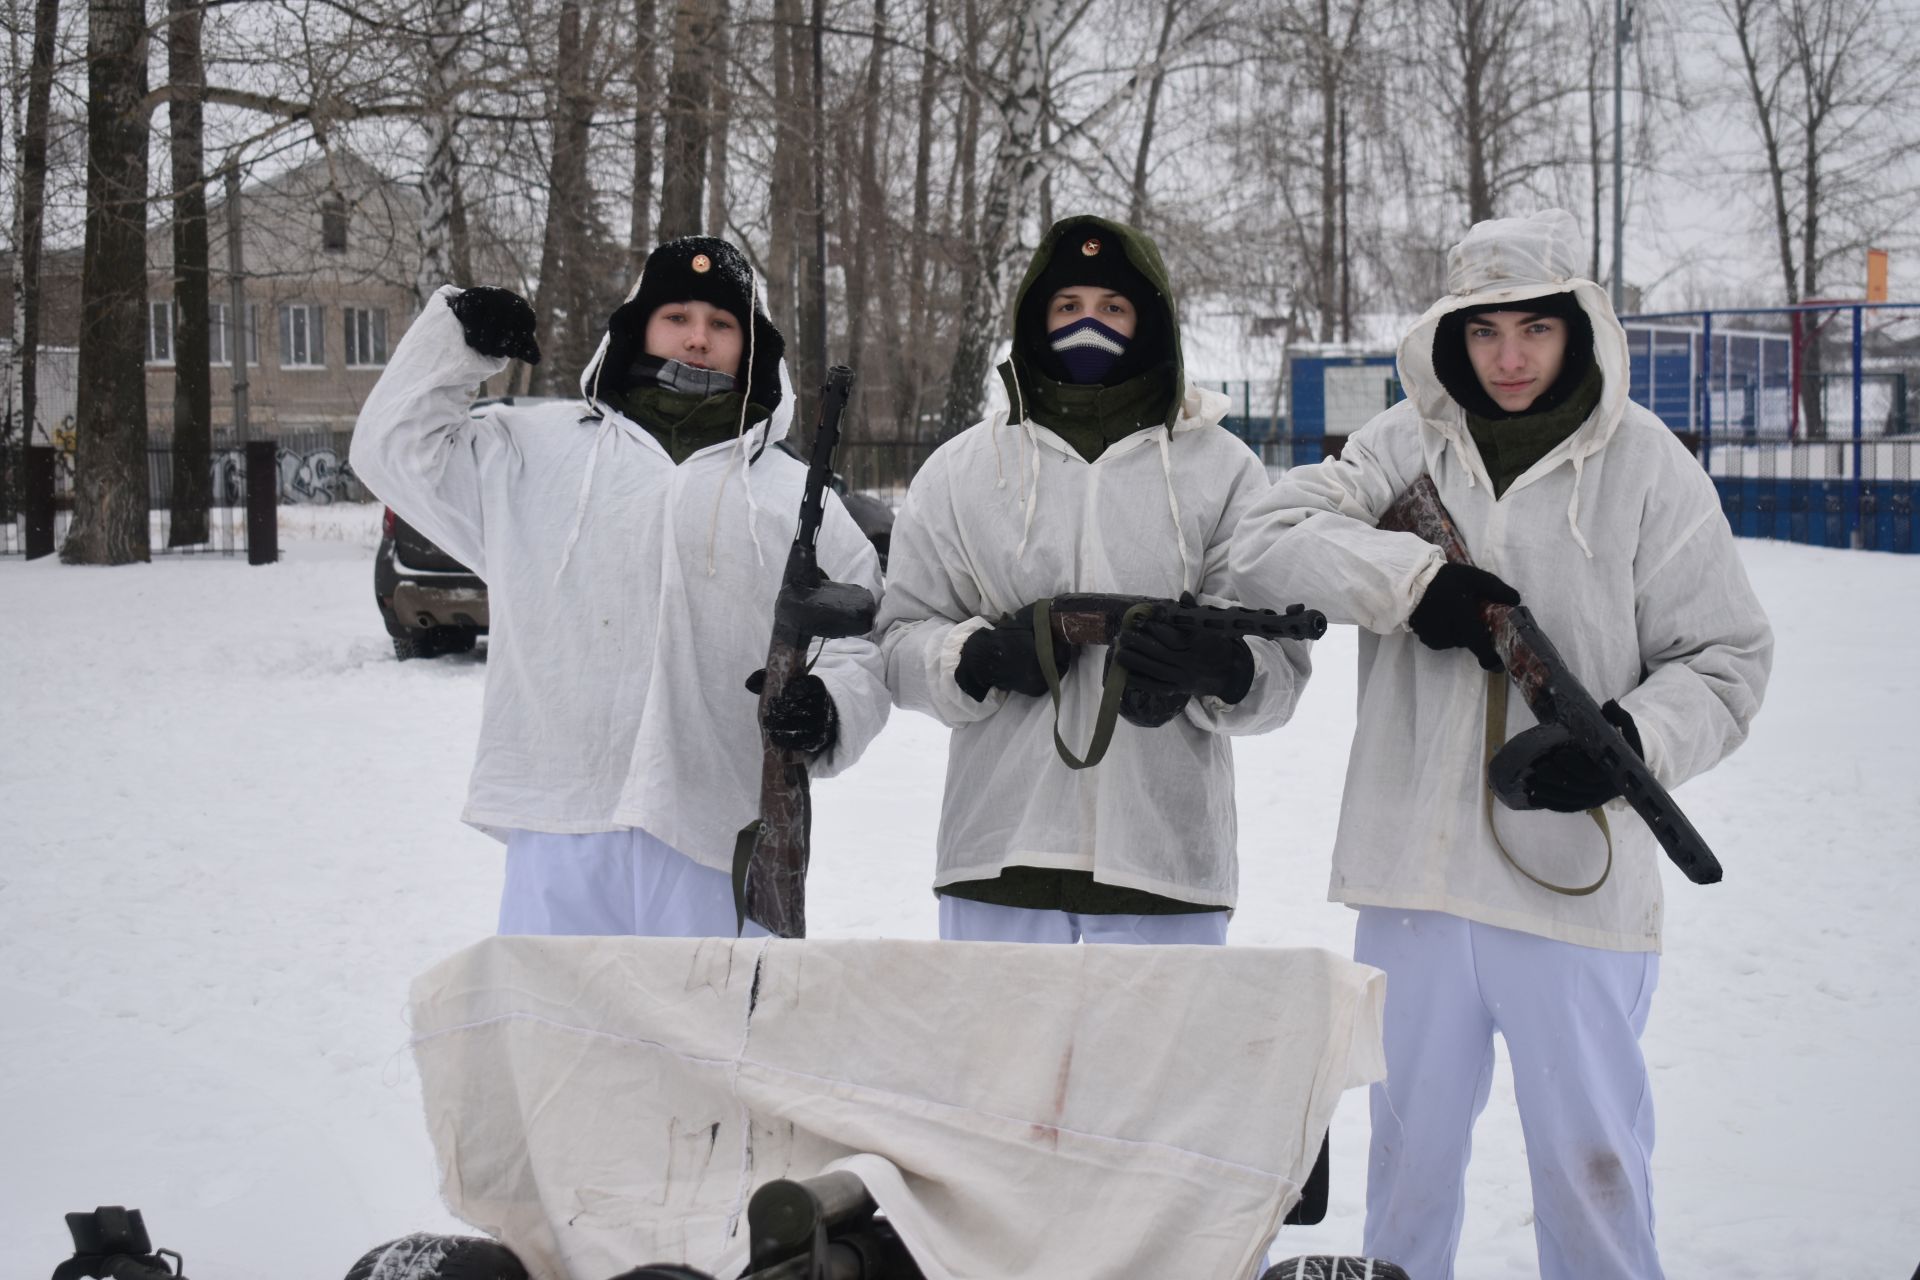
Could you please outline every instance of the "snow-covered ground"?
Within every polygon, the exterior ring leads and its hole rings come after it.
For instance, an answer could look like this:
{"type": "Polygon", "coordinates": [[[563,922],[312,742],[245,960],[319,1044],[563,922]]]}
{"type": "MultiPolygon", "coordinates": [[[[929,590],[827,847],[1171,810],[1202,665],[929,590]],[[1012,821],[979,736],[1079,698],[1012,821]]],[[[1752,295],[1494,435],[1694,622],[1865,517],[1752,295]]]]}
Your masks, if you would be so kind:
{"type": "MultiPolygon", "coordinates": [[[[398,665],[370,600],[377,508],[283,509],[284,561],[267,568],[208,558],[110,570],[0,560],[0,1275],[42,1277],[70,1252],[61,1214],[113,1202],[143,1209],[157,1244],[182,1251],[192,1280],[335,1280],[370,1245],[413,1229],[457,1230],[440,1206],[404,1024],[408,980],[493,927],[500,849],[457,822],[484,681],[484,654],[398,665]]],[[[1920,662],[1920,559],[1746,542],[1741,550],[1780,635],[1773,688],[1750,744],[1680,796],[1727,866],[1726,883],[1703,890],[1671,874],[1667,959],[1646,1040],[1659,1112],[1656,1196],[1669,1275],[1907,1277],[1920,1255],[1920,662]]],[[[1319,647],[1315,684],[1287,731],[1238,743],[1243,891],[1233,942],[1347,948],[1352,915],[1322,900],[1354,700],[1353,635],[1339,630],[1319,647]]],[[[901,712],[851,776],[820,786],[809,917],[818,935],[932,937],[936,907],[928,889],[945,735],[927,718],[901,712]]],[[[1504,1066],[1476,1135],[1461,1277],[1525,1277],[1535,1273],[1524,1152],[1504,1066]]],[[[1283,1232],[1274,1255],[1359,1248],[1367,1100],[1345,1097],[1334,1127],[1334,1193],[1326,1224],[1283,1232]]]]}

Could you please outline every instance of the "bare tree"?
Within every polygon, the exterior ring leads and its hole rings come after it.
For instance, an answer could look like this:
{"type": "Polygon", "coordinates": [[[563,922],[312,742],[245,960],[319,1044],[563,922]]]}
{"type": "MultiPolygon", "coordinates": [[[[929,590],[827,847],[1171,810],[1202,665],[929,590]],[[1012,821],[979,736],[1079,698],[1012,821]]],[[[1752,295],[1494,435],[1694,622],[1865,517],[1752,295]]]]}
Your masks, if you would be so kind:
{"type": "Polygon", "coordinates": [[[728,80],[731,46],[730,34],[731,8],[729,0],[710,0],[714,7],[712,31],[707,52],[711,73],[711,98],[707,113],[708,132],[710,138],[706,212],[703,229],[715,235],[725,235],[728,224],[728,178],[730,127],[733,110],[733,95],[728,80]]]}
{"type": "MultiPolygon", "coordinates": [[[[1916,192],[1910,167],[1920,136],[1914,125],[1920,63],[1898,12],[1873,0],[1788,0],[1784,4],[1751,0],[1716,0],[1716,11],[1732,35],[1741,90],[1760,138],[1760,165],[1769,197],[1772,231],[1785,295],[1790,304],[1820,298],[1836,258],[1857,253],[1907,222],[1916,192]]],[[[1809,436],[1824,435],[1821,389],[1821,345],[1815,340],[1805,350],[1801,391],[1802,411],[1809,436]]]]}
{"type": "Polygon", "coordinates": [[[711,50],[717,26],[712,0],[677,0],[674,21],[671,65],[665,111],[664,156],[659,237],[663,241],[701,232],[704,207],[702,198],[710,133],[710,111],[714,64],[711,50]]]}
{"type": "Polygon", "coordinates": [[[423,50],[424,92],[421,119],[425,130],[427,155],[421,185],[420,260],[414,288],[416,305],[424,307],[436,288],[451,281],[470,286],[470,262],[457,265],[454,247],[457,198],[456,155],[457,107],[453,82],[460,49],[461,0],[430,0],[423,50]]]}
{"type": "Polygon", "coordinates": [[[146,105],[148,34],[142,0],[91,0],[88,39],[88,177],[77,403],[74,518],[60,556],[72,564],[119,564],[149,560],[145,374],[146,322],[145,217],[148,173],[146,105]]]}
{"type": "Polygon", "coordinates": [[[51,87],[60,0],[36,0],[24,112],[18,120],[17,152],[19,167],[14,265],[14,360],[16,364],[16,419],[7,425],[16,430],[21,445],[33,444],[33,425],[37,407],[38,350],[41,322],[41,257],[44,235],[51,87]]]}
{"type": "Polygon", "coordinates": [[[174,378],[169,546],[188,546],[207,542],[211,500],[211,436],[212,400],[210,354],[209,240],[205,183],[202,97],[205,85],[201,45],[204,0],[169,0],[168,53],[169,79],[175,91],[169,101],[171,173],[173,190],[173,304],[175,309],[174,378]]]}
{"type": "Polygon", "coordinates": [[[658,0],[634,0],[635,31],[633,65],[634,111],[634,158],[632,176],[632,206],[629,235],[629,275],[637,281],[652,244],[652,190],[655,170],[654,123],[658,110],[659,85],[657,68],[658,0]]]}
{"type": "Polygon", "coordinates": [[[1493,218],[1507,194],[1525,190],[1536,177],[1566,162],[1558,150],[1558,117],[1567,97],[1580,87],[1564,55],[1567,28],[1558,9],[1546,0],[1419,0],[1410,32],[1419,73],[1417,100],[1408,104],[1409,120],[1430,122],[1434,153],[1452,156],[1443,187],[1464,202],[1469,223],[1493,218]]]}

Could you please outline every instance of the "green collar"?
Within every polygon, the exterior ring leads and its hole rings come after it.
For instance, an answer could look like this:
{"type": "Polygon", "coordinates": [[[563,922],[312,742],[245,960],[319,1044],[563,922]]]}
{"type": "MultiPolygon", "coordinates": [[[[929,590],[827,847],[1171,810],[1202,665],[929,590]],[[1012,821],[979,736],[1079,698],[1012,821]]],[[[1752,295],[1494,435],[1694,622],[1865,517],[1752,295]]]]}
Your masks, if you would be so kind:
{"type": "Polygon", "coordinates": [[[1014,405],[1024,405],[1027,417],[1060,435],[1087,461],[1094,461],[1113,443],[1140,430],[1166,423],[1172,408],[1172,365],[1166,363],[1115,386],[1058,383],[1030,370],[1015,376],[1007,364],[1000,367],[1003,380],[1019,377],[1018,387],[1008,386],[1014,405]]]}
{"type": "Polygon", "coordinates": [[[1579,429],[1600,401],[1604,382],[1597,364],[1592,365],[1570,398],[1554,410],[1496,420],[1484,419],[1468,411],[1466,417],[1469,431],[1491,479],[1496,498],[1545,455],[1579,429]]]}
{"type": "MultiPolygon", "coordinates": [[[[640,386],[604,396],[608,403],[651,433],[660,442],[676,465],[704,447],[732,440],[740,432],[742,395],[735,391],[704,397],[654,386],[640,386]]],[[[751,427],[768,417],[765,407],[750,402],[746,407],[746,424],[751,427]]]]}

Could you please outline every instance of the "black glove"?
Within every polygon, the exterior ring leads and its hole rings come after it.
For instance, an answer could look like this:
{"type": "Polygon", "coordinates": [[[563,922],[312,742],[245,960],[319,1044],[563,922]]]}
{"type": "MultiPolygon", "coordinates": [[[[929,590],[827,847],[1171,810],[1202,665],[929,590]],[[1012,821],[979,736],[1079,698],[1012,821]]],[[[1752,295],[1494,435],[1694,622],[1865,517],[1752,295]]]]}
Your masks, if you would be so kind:
{"type": "MultiPolygon", "coordinates": [[[[983,700],[990,689],[998,688],[1036,698],[1049,692],[1037,655],[1033,621],[1034,604],[1028,604],[990,626],[974,632],[964,642],[954,676],[960,689],[977,702],[983,700]]],[[[1054,638],[1053,653],[1057,672],[1063,677],[1070,667],[1073,647],[1054,638]]]]}
{"type": "MultiPolygon", "coordinates": [[[[824,684],[818,676],[806,673],[788,682],[776,697],[764,703],[760,711],[760,720],[769,740],[776,746],[802,753],[818,754],[831,748],[838,739],[838,719],[836,707],[824,684]]],[[[766,671],[762,668],[752,673],[744,683],[748,691],[758,695],[764,688],[766,671]]]]}
{"type": "Polygon", "coordinates": [[[529,364],[539,364],[541,357],[535,337],[536,317],[530,305],[518,295],[504,288],[483,286],[465,289],[448,300],[449,308],[462,325],[464,340],[470,348],[486,356],[519,358],[529,364]]]}
{"type": "MultiPolygon", "coordinates": [[[[1507,742],[1489,763],[1489,783],[1498,798],[1509,807],[1521,810],[1540,809],[1573,814],[1594,808],[1622,794],[1598,761],[1573,740],[1563,725],[1549,724],[1528,729],[1507,742]]],[[[1601,714],[1616,727],[1637,755],[1645,756],[1638,730],[1630,715],[1614,700],[1603,705],[1601,714]]]]}
{"type": "Polygon", "coordinates": [[[1494,574],[1473,566],[1448,562],[1440,567],[1409,619],[1409,627],[1422,643],[1436,651],[1466,646],[1476,657],[1485,671],[1500,671],[1503,666],[1480,610],[1488,602],[1512,606],[1520,603],[1519,593],[1494,574]]]}
{"type": "Polygon", "coordinates": [[[1177,717],[1189,701],[1189,695],[1184,692],[1168,692],[1150,688],[1139,679],[1131,679],[1121,693],[1118,708],[1119,717],[1141,728],[1156,728],[1177,717]]]}
{"type": "MultiPolygon", "coordinates": [[[[1165,621],[1150,618],[1121,633],[1114,647],[1114,661],[1131,674],[1130,685],[1137,682],[1153,693],[1214,696],[1231,705],[1245,698],[1254,676],[1254,659],[1244,636],[1197,627],[1181,627],[1165,621]]],[[[1197,603],[1190,592],[1179,597],[1182,606],[1197,603]]]]}

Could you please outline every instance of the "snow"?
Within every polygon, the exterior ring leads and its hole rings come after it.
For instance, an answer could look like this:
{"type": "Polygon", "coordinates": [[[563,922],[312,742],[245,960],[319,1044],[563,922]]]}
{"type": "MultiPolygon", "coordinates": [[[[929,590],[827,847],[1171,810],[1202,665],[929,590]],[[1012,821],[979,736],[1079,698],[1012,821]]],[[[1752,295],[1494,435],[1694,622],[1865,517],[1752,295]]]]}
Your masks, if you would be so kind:
{"type": "MultiPolygon", "coordinates": [[[[61,1215],[109,1202],[142,1209],[156,1245],[181,1251],[192,1280],[337,1280],[367,1248],[415,1230],[459,1230],[442,1209],[404,1023],[412,976],[493,928],[500,847],[457,822],[481,702],[485,653],[397,664],[370,598],[378,507],[282,508],[283,562],[269,568],[205,556],[112,570],[0,560],[0,852],[0,1253],[7,1275],[44,1275],[71,1252],[61,1215]]],[[[1920,559],[1750,542],[1741,551],[1780,634],[1773,688],[1750,744],[1679,796],[1728,869],[1724,884],[1702,889],[1669,874],[1668,950],[1645,1044],[1657,1100],[1656,1195],[1668,1274],[1803,1275],[1907,1276],[1920,1254],[1920,952],[1914,711],[1920,704],[1920,559]]],[[[1232,942],[1348,948],[1352,913],[1322,900],[1354,703],[1353,633],[1340,628],[1318,646],[1316,679],[1292,727],[1238,744],[1243,894],[1232,942]]],[[[945,736],[928,718],[900,712],[854,772],[819,787],[810,915],[817,935],[934,937],[936,908],[929,889],[945,736]]],[[[1502,1278],[1535,1274],[1524,1153],[1504,1060],[1476,1135],[1460,1275],[1502,1278]]],[[[1333,1129],[1333,1195],[1327,1223],[1283,1231],[1273,1256],[1359,1248],[1364,1191],[1365,1091],[1346,1094],[1333,1129]]]]}

